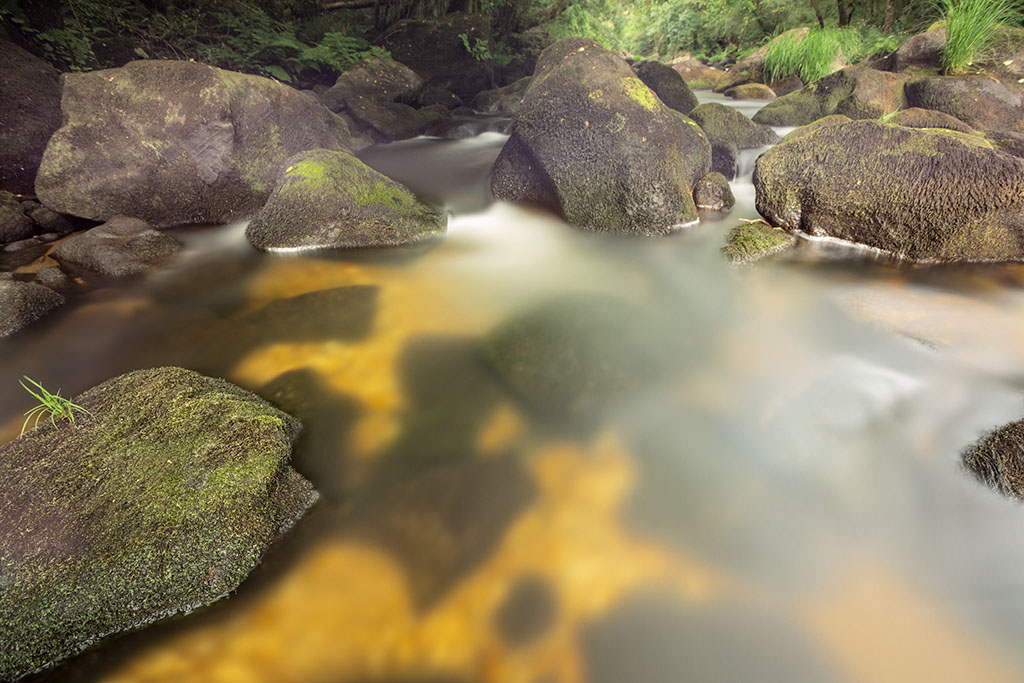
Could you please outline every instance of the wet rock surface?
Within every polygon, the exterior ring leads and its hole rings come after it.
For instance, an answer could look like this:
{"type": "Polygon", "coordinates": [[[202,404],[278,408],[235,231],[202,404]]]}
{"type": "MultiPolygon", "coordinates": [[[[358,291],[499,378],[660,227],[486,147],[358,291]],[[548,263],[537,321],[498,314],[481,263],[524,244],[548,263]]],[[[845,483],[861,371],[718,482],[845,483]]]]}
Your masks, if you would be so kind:
{"type": "Polygon", "coordinates": [[[52,310],[64,304],[65,300],[63,296],[41,285],[10,280],[0,280],[0,338],[7,337],[42,318],[52,310]]]}
{"type": "Polygon", "coordinates": [[[55,248],[51,256],[70,272],[91,274],[112,278],[125,277],[140,274],[162,263],[182,249],[182,245],[170,235],[158,231],[144,221],[132,217],[118,216],[101,225],[69,238],[55,248]]]}

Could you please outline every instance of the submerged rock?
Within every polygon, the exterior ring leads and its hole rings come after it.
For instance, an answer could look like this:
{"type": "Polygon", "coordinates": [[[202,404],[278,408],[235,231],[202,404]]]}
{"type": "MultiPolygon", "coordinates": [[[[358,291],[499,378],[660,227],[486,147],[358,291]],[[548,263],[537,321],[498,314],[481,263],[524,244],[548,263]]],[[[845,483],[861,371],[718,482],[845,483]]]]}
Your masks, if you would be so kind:
{"type": "Polygon", "coordinates": [[[113,278],[137,275],[163,262],[182,249],[181,244],[171,236],[156,230],[146,222],[135,218],[117,216],[101,225],[69,238],[56,247],[51,256],[70,272],[87,272],[113,278]]]}
{"type": "Polygon", "coordinates": [[[0,680],[14,679],[76,653],[103,637],[209,604],[235,589],[259,562],[267,547],[318,499],[311,485],[288,465],[292,442],[300,430],[299,422],[237,386],[184,369],[167,367],[131,372],[103,383],[72,399],[84,409],[77,412],[77,429],[65,422],[40,421],[38,428],[0,449],[0,586],[0,680]]]}
{"type": "Polygon", "coordinates": [[[913,129],[870,121],[856,121],[825,126],[786,140],[764,153],[757,161],[754,176],[757,210],[774,225],[819,236],[828,235],[881,249],[899,256],[917,260],[957,260],[1016,259],[1024,256],[1024,160],[993,150],[990,143],[981,137],[942,129],[913,129]]]}
{"type": "Polygon", "coordinates": [[[1024,500],[1024,419],[1000,427],[970,446],[961,453],[961,459],[964,467],[980,481],[1008,496],[1024,500]]]}
{"type": "Polygon", "coordinates": [[[6,337],[39,320],[52,310],[64,304],[64,297],[44,286],[12,280],[0,280],[0,338],[6,337]]]}
{"type": "Polygon", "coordinates": [[[694,184],[709,171],[711,146],[696,124],[665,105],[632,71],[623,60],[589,39],[571,38],[557,42],[543,52],[510,136],[495,164],[491,188],[497,198],[537,205],[562,215],[569,224],[591,230],[637,235],[661,235],[698,218],[691,194],[694,184]]]}
{"type": "Polygon", "coordinates": [[[699,105],[692,111],[691,116],[698,124],[712,143],[733,143],[739,148],[756,148],[776,143],[780,138],[770,127],[756,123],[731,107],[712,102],[699,105]]]}
{"type": "Polygon", "coordinates": [[[327,150],[311,150],[291,158],[269,200],[247,227],[246,235],[252,245],[261,250],[274,250],[395,246],[423,241],[442,234],[446,228],[446,219],[439,211],[421,202],[404,186],[370,168],[349,153],[327,150]]]}
{"type": "Polygon", "coordinates": [[[842,114],[854,119],[876,119],[899,109],[905,104],[904,87],[908,76],[880,71],[864,66],[856,66],[842,69],[810,84],[801,89],[773,100],[755,114],[753,120],[758,123],[775,126],[798,126],[810,123],[822,117],[834,114],[842,114]]]}
{"type": "Polygon", "coordinates": [[[795,237],[779,229],[760,223],[745,223],[731,229],[727,236],[725,244],[722,248],[722,252],[730,262],[737,265],[749,263],[786,249],[795,243],[795,237]]]}
{"type": "Polygon", "coordinates": [[[349,135],[344,121],[321,105],[314,95],[298,91],[273,80],[190,62],[153,60],[132,62],[120,68],[65,75],[62,107],[65,121],[46,147],[35,188],[42,204],[59,212],[100,221],[119,215],[136,216],[159,228],[192,223],[221,223],[255,211],[264,203],[287,157],[310,148],[349,149],[349,135]]]}
{"type": "Polygon", "coordinates": [[[683,114],[688,115],[698,104],[697,97],[690,89],[680,74],[669,66],[655,61],[641,61],[633,65],[633,69],[637,76],[668,106],[683,114]]]}
{"type": "Polygon", "coordinates": [[[61,93],[58,74],[51,66],[9,41],[0,38],[0,94],[0,189],[25,194],[33,194],[36,174],[48,140],[61,124],[61,93]]]}

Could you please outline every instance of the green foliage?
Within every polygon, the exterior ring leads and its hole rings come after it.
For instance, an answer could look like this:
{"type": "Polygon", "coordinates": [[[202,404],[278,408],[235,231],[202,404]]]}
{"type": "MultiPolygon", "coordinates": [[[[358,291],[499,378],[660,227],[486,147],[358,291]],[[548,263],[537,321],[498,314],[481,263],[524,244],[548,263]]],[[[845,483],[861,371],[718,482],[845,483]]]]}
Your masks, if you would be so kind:
{"type": "Polygon", "coordinates": [[[24,375],[25,380],[35,387],[34,389],[26,385],[23,381],[19,381],[20,385],[40,403],[25,413],[27,417],[23,424],[20,436],[26,431],[28,423],[35,417],[33,428],[37,427],[39,421],[44,415],[48,415],[52,424],[56,427],[57,418],[69,421],[74,428],[75,424],[75,411],[81,411],[89,414],[88,410],[60,396],[60,389],[55,394],[51,393],[38,382],[24,375]]]}
{"type": "Polygon", "coordinates": [[[463,45],[469,54],[477,61],[490,61],[492,58],[487,39],[476,38],[471,46],[467,34],[463,33],[458,35],[463,45]]]}
{"type": "Polygon", "coordinates": [[[859,32],[850,28],[829,28],[825,29],[812,29],[806,37],[796,36],[785,36],[771,44],[764,64],[765,80],[771,82],[790,76],[799,76],[804,82],[809,83],[830,73],[833,62],[840,56],[850,63],[859,58],[863,52],[863,43],[859,32]]]}
{"type": "Polygon", "coordinates": [[[628,14],[619,3],[612,0],[580,0],[568,5],[565,10],[552,22],[547,27],[553,38],[558,39],[573,36],[581,36],[590,38],[610,49],[619,49],[624,47],[623,34],[628,14]]]}
{"type": "Polygon", "coordinates": [[[943,57],[943,70],[947,73],[961,72],[978,60],[982,58],[993,43],[1001,24],[1020,23],[1021,15],[1018,3],[1011,0],[941,0],[941,6],[946,24],[947,34],[946,48],[943,57]]]}

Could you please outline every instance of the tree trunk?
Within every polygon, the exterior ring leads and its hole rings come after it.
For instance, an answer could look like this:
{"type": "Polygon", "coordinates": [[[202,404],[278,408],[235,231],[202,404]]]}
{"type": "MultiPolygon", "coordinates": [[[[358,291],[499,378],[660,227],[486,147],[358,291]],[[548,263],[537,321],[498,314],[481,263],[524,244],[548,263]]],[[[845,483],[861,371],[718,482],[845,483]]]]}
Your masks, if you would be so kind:
{"type": "Polygon", "coordinates": [[[851,0],[837,0],[838,26],[840,27],[844,27],[849,25],[854,7],[854,2],[851,0]]]}
{"type": "Polygon", "coordinates": [[[813,9],[819,24],[819,28],[823,29],[825,25],[819,2],[818,0],[810,0],[810,3],[813,9]]]}
{"type": "Polygon", "coordinates": [[[884,29],[885,34],[890,35],[893,33],[894,27],[894,22],[895,10],[894,6],[895,0],[887,0],[886,7],[884,29]]]}

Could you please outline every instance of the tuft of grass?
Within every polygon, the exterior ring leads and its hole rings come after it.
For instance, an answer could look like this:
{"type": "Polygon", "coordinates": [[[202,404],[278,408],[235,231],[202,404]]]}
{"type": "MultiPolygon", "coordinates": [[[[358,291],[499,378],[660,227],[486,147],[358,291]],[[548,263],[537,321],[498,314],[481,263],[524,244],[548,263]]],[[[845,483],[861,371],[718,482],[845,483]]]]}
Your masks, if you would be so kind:
{"type": "Polygon", "coordinates": [[[1013,0],[940,0],[939,6],[943,14],[947,31],[947,39],[943,59],[943,71],[948,74],[965,71],[970,65],[984,56],[987,49],[992,45],[1001,24],[1019,23],[1021,19],[1020,3],[1013,0]]]}
{"type": "Polygon", "coordinates": [[[771,44],[764,65],[765,81],[769,83],[793,75],[800,77],[806,83],[810,83],[830,73],[832,65],[836,58],[842,54],[849,63],[858,58],[863,50],[863,42],[858,31],[851,28],[828,28],[824,29],[813,29],[806,37],[788,36],[771,44]]]}
{"type": "Polygon", "coordinates": [[[75,411],[80,411],[91,414],[88,410],[66,398],[60,396],[60,389],[55,393],[50,392],[38,382],[24,375],[24,380],[28,381],[34,388],[26,385],[24,381],[18,381],[25,390],[39,401],[40,403],[25,413],[26,417],[19,437],[23,435],[27,428],[28,423],[35,417],[33,429],[37,427],[39,421],[44,415],[48,415],[52,424],[56,427],[56,419],[63,419],[75,426],[75,411]]]}

